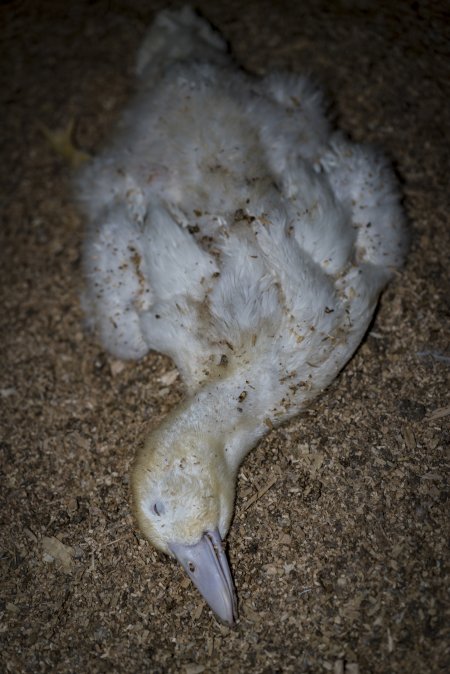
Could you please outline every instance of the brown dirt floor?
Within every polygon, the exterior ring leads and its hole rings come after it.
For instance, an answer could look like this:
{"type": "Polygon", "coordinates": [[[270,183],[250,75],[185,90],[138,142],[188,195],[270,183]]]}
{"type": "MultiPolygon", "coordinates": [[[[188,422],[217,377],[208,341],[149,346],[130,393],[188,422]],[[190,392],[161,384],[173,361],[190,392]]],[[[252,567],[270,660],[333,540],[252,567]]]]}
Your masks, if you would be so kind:
{"type": "Polygon", "coordinates": [[[240,621],[233,631],[218,624],[175,562],[156,553],[135,528],[129,506],[128,467],[151,419],[162,417],[183,394],[169,359],[153,353],[137,364],[113,361],[84,329],[78,297],[81,285],[80,257],[83,223],[73,204],[70,166],[50,148],[41,125],[55,130],[75,121],[75,144],[93,154],[106,138],[130,91],[133,58],[146,26],[165,2],[113,0],[54,2],[9,0],[0,5],[1,73],[1,359],[0,382],[2,487],[1,492],[1,670],[8,672],[120,672],[327,672],[349,674],[447,671],[445,634],[446,574],[445,452],[449,445],[449,184],[449,13],[440,2],[373,2],[362,0],[277,2],[222,0],[198,2],[205,15],[227,35],[241,64],[258,73],[277,68],[314,72],[335,102],[338,121],[354,138],[380,144],[394,160],[404,185],[405,204],[414,233],[408,264],[386,291],[371,332],[342,375],[305,415],[267,437],[249,456],[240,473],[235,519],[229,536],[229,550],[240,602],[240,621]]]}

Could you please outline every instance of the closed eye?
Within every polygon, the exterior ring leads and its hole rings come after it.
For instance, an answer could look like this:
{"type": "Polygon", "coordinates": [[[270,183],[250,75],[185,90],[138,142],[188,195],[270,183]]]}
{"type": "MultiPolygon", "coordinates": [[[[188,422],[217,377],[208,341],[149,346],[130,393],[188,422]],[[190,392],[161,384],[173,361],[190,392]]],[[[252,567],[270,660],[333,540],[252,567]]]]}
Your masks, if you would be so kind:
{"type": "Polygon", "coordinates": [[[160,502],[155,502],[153,505],[153,511],[155,515],[160,516],[164,514],[165,510],[164,505],[160,502]]]}

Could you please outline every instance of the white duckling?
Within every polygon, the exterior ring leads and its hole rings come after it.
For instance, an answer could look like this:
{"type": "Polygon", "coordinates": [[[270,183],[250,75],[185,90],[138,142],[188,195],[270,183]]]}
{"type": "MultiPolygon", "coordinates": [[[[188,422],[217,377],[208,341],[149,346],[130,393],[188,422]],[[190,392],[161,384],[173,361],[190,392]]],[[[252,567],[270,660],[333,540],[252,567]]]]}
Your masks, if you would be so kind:
{"type": "Polygon", "coordinates": [[[231,625],[237,616],[236,596],[223,545],[233,515],[236,475],[243,458],[267,431],[297,414],[333,380],[357,348],[369,324],[380,292],[396,267],[402,263],[406,249],[404,219],[393,174],[383,157],[333,132],[324,114],[321,95],[303,76],[277,74],[257,79],[236,68],[221,37],[189,8],[159,13],[144,42],[137,61],[138,93],[122,117],[115,139],[82,173],[77,186],[89,223],[84,255],[87,286],[84,305],[106,348],[118,358],[141,358],[150,348],[171,356],[185,381],[186,399],[151,433],[143,450],[138,453],[131,476],[135,513],[142,532],[157,548],[177,558],[218,617],[231,625]]]}

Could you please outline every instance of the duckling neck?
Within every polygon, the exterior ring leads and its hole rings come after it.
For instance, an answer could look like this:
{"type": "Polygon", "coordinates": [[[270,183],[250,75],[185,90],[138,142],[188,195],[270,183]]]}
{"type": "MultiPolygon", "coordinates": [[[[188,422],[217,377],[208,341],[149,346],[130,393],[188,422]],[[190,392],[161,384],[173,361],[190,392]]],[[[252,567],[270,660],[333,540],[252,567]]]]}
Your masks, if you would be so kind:
{"type": "Polygon", "coordinates": [[[267,431],[271,425],[270,418],[274,400],[279,393],[273,382],[266,382],[262,385],[252,385],[249,372],[234,372],[233,374],[210,381],[185,401],[175,412],[176,419],[174,421],[180,432],[193,433],[204,439],[203,446],[221,447],[225,461],[231,471],[236,471],[246,454],[267,431]]]}

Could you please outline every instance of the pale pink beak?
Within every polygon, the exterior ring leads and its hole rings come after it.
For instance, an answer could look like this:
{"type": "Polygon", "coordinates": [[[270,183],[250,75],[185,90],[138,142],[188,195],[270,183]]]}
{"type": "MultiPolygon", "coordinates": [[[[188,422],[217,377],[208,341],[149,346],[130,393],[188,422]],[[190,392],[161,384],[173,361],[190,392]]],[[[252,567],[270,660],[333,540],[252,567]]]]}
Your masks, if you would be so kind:
{"type": "Polygon", "coordinates": [[[191,546],[175,543],[170,544],[169,547],[212,610],[221,621],[229,625],[233,625],[237,617],[237,599],[231,574],[218,529],[217,530],[212,532],[206,532],[197,544],[191,546]]]}

